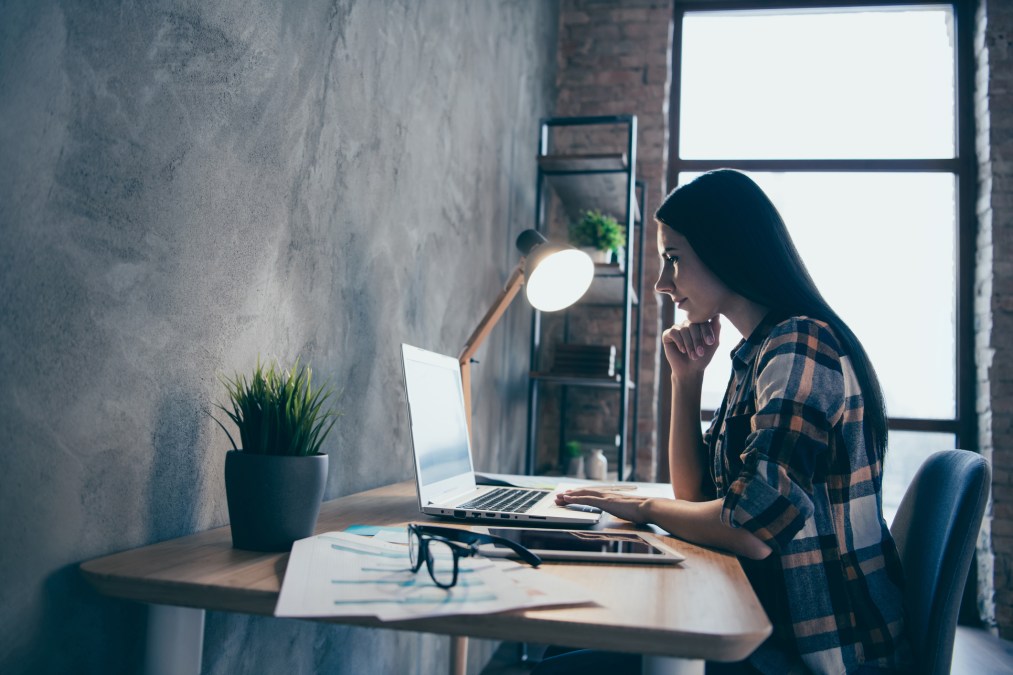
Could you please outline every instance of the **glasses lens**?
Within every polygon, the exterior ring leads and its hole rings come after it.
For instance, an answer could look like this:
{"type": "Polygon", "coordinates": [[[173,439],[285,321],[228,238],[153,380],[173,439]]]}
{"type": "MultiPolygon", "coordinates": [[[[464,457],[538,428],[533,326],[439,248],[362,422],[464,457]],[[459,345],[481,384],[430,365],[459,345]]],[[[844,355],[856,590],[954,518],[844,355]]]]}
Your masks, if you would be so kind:
{"type": "Polygon", "coordinates": [[[412,571],[418,571],[421,565],[421,541],[419,532],[413,528],[409,526],[408,533],[409,551],[411,567],[412,571]]]}
{"type": "Polygon", "coordinates": [[[443,588],[454,586],[456,574],[456,557],[452,548],[448,543],[438,539],[428,539],[429,570],[435,583],[443,588]]]}

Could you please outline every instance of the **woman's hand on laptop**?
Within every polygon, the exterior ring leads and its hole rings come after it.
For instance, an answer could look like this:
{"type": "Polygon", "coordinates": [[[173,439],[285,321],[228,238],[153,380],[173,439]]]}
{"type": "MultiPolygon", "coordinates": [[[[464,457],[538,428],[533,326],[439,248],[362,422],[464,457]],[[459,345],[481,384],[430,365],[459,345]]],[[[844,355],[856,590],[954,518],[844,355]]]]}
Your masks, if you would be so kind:
{"type": "Polygon", "coordinates": [[[617,517],[638,524],[644,524],[648,522],[645,506],[651,498],[586,488],[567,490],[556,495],[556,504],[560,506],[567,506],[573,504],[583,505],[596,507],[617,517]]]}

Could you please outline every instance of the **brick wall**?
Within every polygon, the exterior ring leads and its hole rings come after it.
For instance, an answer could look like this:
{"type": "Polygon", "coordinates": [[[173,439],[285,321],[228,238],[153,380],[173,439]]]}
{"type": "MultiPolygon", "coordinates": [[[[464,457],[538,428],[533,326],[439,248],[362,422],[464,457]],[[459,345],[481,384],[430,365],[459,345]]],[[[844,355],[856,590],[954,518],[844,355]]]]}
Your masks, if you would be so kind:
{"type": "Polygon", "coordinates": [[[1000,636],[1013,640],[1013,465],[1013,293],[1013,4],[1005,1],[981,0],[976,17],[975,53],[977,62],[975,105],[979,183],[975,313],[979,435],[982,454],[991,461],[993,471],[992,502],[982,530],[978,550],[979,608],[987,623],[997,625],[1000,636]]]}
{"type": "MultiPolygon", "coordinates": [[[[560,13],[557,116],[636,114],[638,120],[637,177],[647,182],[649,203],[645,212],[644,291],[640,301],[642,316],[641,371],[635,374],[638,400],[638,478],[653,481],[658,449],[657,416],[660,308],[652,287],[658,273],[654,224],[651,215],[665,192],[665,171],[667,158],[672,6],[671,0],[563,0],[560,13]]],[[[616,310],[594,308],[572,313],[569,341],[620,345],[616,336],[622,315],[616,310]]],[[[613,428],[619,398],[570,388],[565,402],[568,420],[581,419],[590,427],[613,428]]],[[[555,135],[560,147],[572,152],[623,151],[623,140],[601,127],[585,127],[573,133],[555,135]]],[[[559,400],[550,389],[545,395],[540,422],[539,460],[549,460],[557,453],[559,400]]],[[[564,330],[559,326],[546,325],[549,332],[564,330]]]]}

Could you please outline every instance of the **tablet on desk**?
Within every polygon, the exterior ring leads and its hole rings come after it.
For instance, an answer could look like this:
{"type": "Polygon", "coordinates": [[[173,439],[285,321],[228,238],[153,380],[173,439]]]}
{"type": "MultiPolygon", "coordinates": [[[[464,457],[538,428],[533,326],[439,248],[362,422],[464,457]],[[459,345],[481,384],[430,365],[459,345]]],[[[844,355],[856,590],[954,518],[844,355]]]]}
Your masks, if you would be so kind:
{"type": "MultiPolygon", "coordinates": [[[[487,527],[488,533],[516,542],[535,553],[544,560],[607,562],[650,564],[674,564],[685,560],[684,556],[657,539],[632,532],[613,532],[503,527],[487,527]]],[[[493,557],[510,557],[514,554],[509,548],[484,546],[481,554],[493,557]]]]}

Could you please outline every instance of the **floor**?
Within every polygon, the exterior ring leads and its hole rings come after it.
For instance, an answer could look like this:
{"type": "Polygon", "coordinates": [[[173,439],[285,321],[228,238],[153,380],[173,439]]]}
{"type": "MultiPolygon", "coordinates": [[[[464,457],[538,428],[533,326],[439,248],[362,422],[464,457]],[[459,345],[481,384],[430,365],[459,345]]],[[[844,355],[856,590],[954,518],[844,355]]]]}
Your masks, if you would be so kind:
{"type": "Polygon", "coordinates": [[[1013,675],[1013,642],[1003,640],[986,631],[958,626],[951,669],[952,675],[1000,675],[1013,675]]]}
{"type": "MultiPolygon", "coordinates": [[[[481,675],[525,675],[530,673],[530,666],[520,662],[521,648],[518,643],[510,642],[504,642],[494,654],[487,666],[481,671],[481,675]]],[[[529,655],[535,658],[539,656],[545,647],[537,644],[529,647],[529,655]]]]}
{"type": "MultiPolygon", "coordinates": [[[[1013,675],[1013,642],[1003,640],[985,631],[961,626],[957,628],[951,671],[951,675],[1013,675]]],[[[480,675],[528,675],[530,668],[519,661],[520,649],[517,643],[503,643],[480,675]]],[[[531,650],[533,657],[540,653],[541,647],[533,646],[531,650]]]]}

